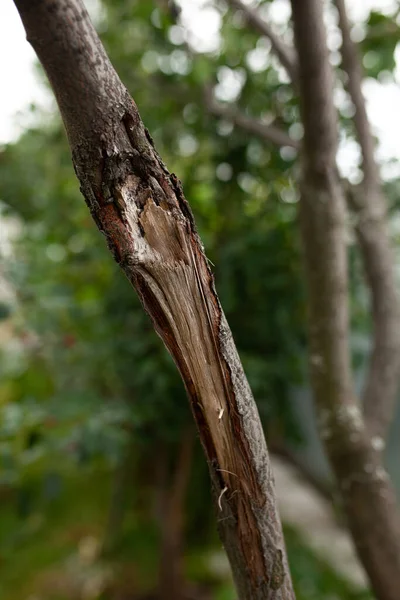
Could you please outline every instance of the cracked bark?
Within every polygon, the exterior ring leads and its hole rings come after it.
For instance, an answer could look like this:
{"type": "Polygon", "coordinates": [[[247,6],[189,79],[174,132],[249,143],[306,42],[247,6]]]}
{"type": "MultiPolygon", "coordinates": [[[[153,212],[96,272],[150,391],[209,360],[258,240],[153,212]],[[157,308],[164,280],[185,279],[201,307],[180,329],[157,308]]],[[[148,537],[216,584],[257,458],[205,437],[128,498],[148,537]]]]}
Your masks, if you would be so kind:
{"type": "Polygon", "coordinates": [[[64,121],[81,190],[97,226],[105,236],[111,252],[136,290],[158,333],[173,357],[184,381],[209,466],[218,508],[219,528],[231,565],[239,596],[243,600],[290,600],[294,597],[275,498],[273,478],[261,423],[228,326],[215,291],[213,277],[196,231],[192,214],[177,177],[169,172],[157,153],[135,105],[113,68],[80,0],[15,0],[29,40],[45,69],[55,94],[64,121]]]}
{"type": "Polygon", "coordinates": [[[400,524],[395,495],[381,461],[380,453],[375,450],[363,419],[353,387],[349,346],[347,264],[345,225],[345,204],[336,166],[337,138],[337,117],[333,102],[333,75],[329,60],[323,16],[323,4],[318,0],[291,0],[295,39],[298,52],[300,104],[304,129],[300,210],[300,222],[309,299],[310,341],[310,362],[311,380],[321,437],[337,480],[349,526],[360,558],[366,570],[378,600],[396,600],[400,586],[400,524]]]}

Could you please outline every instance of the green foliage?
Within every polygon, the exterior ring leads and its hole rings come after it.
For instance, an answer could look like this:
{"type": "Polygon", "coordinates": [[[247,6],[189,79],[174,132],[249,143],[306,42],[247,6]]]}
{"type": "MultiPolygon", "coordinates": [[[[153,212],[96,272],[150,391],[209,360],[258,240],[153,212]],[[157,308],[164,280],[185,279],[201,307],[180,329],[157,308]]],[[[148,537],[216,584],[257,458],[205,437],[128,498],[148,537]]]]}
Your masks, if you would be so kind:
{"type": "MultiPolygon", "coordinates": [[[[107,7],[107,27],[99,27],[111,59],[138,103],[145,122],[172,171],[176,171],[182,179],[215,270],[218,289],[262,411],[263,415],[291,435],[300,435],[291,420],[287,402],[288,383],[299,380],[304,333],[304,312],[294,206],[281,200],[292,187],[289,165],[276,150],[265,148],[236,131],[228,136],[217,133],[215,123],[206,118],[199,100],[196,60],[189,58],[188,72],[183,75],[173,69],[176,47],[167,40],[171,25],[167,16],[153,8],[151,3],[112,2],[107,7]],[[156,58],[157,69],[149,73],[149,52],[156,58]],[[221,179],[221,164],[230,177],[221,179]]],[[[63,132],[56,118],[53,123],[27,132],[17,144],[7,147],[2,154],[0,196],[11,212],[25,221],[24,233],[17,247],[16,261],[8,268],[18,292],[18,312],[14,320],[20,336],[37,335],[37,346],[25,352],[26,372],[9,378],[13,383],[13,402],[41,401],[45,396],[47,412],[66,405],[77,405],[89,420],[94,402],[123,407],[128,416],[124,428],[148,440],[161,435],[173,439],[189,416],[181,384],[174,367],[126,281],[111,260],[79,194],[63,132]],[[46,392],[34,389],[31,378],[38,374],[50,383],[46,392]]],[[[215,72],[226,62],[228,47],[216,58],[199,56],[199,64],[215,72]]],[[[248,100],[257,96],[253,87],[261,87],[261,79],[249,84],[248,100]]],[[[265,91],[261,102],[275,96],[265,91]]],[[[255,36],[247,34],[249,49],[255,36]]],[[[86,431],[79,422],[76,426],[86,437],[86,431]]]]}
{"type": "MultiPolygon", "coordinates": [[[[0,588],[1,598],[5,600],[25,600],[28,594],[39,594],[43,600],[59,600],[54,591],[49,593],[47,581],[51,582],[55,575],[62,581],[66,591],[70,582],[79,577],[78,567],[71,568],[77,555],[77,544],[90,537],[97,539],[101,535],[103,516],[109,497],[111,480],[108,472],[103,469],[96,469],[91,472],[90,476],[70,477],[65,480],[64,495],[47,503],[45,513],[37,513],[26,528],[17,530],[13,514],[8,510],[0,514],[0,526],[2,533],[12,521],[13,527],[7,535],[3,534],[0,549],[3,567],[0,588]],[[15,562],[16,552],[19,558],[15,562]]],[[[156,558],[159,537],[154,522],[144,520],[130,508],[126,517],[118,550],[107,564],[116,575],[116,591],[124,586],[124,578],[134,571],[135,589],[138,593],[151,589],[157,574],[156,558]]],[[[331,568],[306,547],[294,530],[285,528],[285,535],[296,593],[297,600],[373,600],[367,592],[357,592],[333,572],[331,568]]],[[[215,591],[212,596],[214,600],[235,600],[236,596],[229,575],[216,575],[210,568],[210,557],[208,549],[192,547],[185,558],[185,567],[189,580],[207,588],[211,586],[215,591]]],[[[104,600],[112,600],[113,596],[107,594],[104,600]]],[[[220,561],[223,556],[220,550],[220,561]]]]}
{"type": "MultiPolygon", "coordinates": [[[[47,531],[38,545],[32,538],[26,552],[19,543],[29,529],[32,517],[60,506],[60,527],[70,528],[78,502],[88,513],[102,511],[103,526],[108,503],[98,496],[107,478],[76,491],[73,499],[67,489],[72,476],[81,482],[99,471],[118,465],[132,439],[136,447],[135,465],[144,463],[151,472],[158,457],[149,463],[160,443],[172,456],[191,417],[179,375],[127,281],[112,260],[79,193],[63,129],[58,117],[47,118],[0,152],[0,200],[7,216],[17,218],[23,227],[5,269],[18,297],[15,305],[0,303],[0,328],[4,322],[12,331],[12,339],[4,343],[0,365],[0,499],[8,516],[0,522],[3,541],[0,552],[17,552],[24,569],[39,570],[53,552],[56,559],[73,549],[69,542],[61,549],[47,531]],[[20,507],[10,517],[10,506],[20,507]]],[[[203,84],[222,83],[227,76],[237,77],[243,83],[235,101],[249,116],[272,118],[284,130],[299,127],[298,101],[285,79],[269,59],[265,40],[254,34],[233,12],[222,9],[221,48],[213,53],[189,53],[162,3],[127,0],[106,0],[98,28],[114,66],[137,102],[141,115],[169,169],[181,178],[210,261],[215,265],[216,286],[229,321],[266,428],[279,437],[300,441],[302,432],[292,415],[289,399],[290,389],[304,377],[305,335],[305,306],[296,218],[295,155],[262,142],[205,112],[202,96],[203,84]]],[[[352,594],[288,532],[288,542],[299,598],[362,598],[352,594]]],[[[205,463],[195,456],[186,531],[191,554],[216,541],[210,531],[211,516],[205,463]]],[[[369,76],[393,70],[398,28],[392,18],[372,12],[366,25],[367,33],[361,47],[369,76]]],[[[366,302],[358,256],[351,249],[352,316],[356,331],[367,329],[366,302]]],[[[128,549],[137,548],[147,535],[139,517],[128,536],[128,549]]],[[[219,600],[233,597],[230,581],[221,587],[219,600]]],[[[137,487],[147,486],[146,473],[135,474],[137,487]]],[[[153,532],[142,555],[154,555],[153,532]]],[[[349,136],[353,135],[347,118],[342,120],[349,136]]],[[[392,185],[395,204],[398,186],[392,185]]],[[[9,557],[5,569],[13,570],[9,557]]]]}
{"type": "Polygon", "coordinates": [[[369,77],[378,78],[382,72],[392,73],[396,65],[395,56],[395,50],[399,39],[400,27],[393,18],[376,11],[371,11],[367,23],[367,34],[361,44],[361,48],[363,53],[363,63],[366,73],[369,77]]]}

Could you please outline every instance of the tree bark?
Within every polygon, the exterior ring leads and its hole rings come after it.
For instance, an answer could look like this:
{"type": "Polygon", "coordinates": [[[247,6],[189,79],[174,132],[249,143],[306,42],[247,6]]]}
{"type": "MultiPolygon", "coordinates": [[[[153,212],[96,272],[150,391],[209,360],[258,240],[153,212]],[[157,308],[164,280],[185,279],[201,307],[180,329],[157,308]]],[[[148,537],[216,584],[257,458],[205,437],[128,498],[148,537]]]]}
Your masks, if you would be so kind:
{"type": "Polygon", "coordinates": [[[339,16],[339,24],[342,34],[342,66],[347,75],[347,89],[355,109],[354,125],[362,156],[363,180],[359,187],[350,189],[348,196],[350,205],[357,216],[356,230],[361,250],[366,278],[371,295],[374,328],[372,352],[368,367],[366,381],[362,397],[367,427],[372,436],[377,438],[378,446],[383,448],[387,430],[392,418],[400,379],[400,308],[394,272],[394,261],[387,224],[386,200],[383,194],[379,171],[375,158],[375,146],[366,109],[362,88],[363,75],[360,58],[357,47],[351,39],[350,28],[344,0],[335,0],[339,16]]]}
{"type": "Polygon", "coordinates": [[[192,214],[177,177],[169,172],[156,151],[149,132],[145,129],[136,106],[114,70],[80,0],[15,0],[30,41],[49,77],[64,121],[81,190],[97,226],[105,236],[111,252],[136,290],[157,331],[175,360],[185,384],[209,466],[216,499],[220,532],[230,561],[240,600],[294,599],[275,497],[273,478],[261,423],[228,326],[215,291],[213,277],[196,230],[192,214]]]}
{"type": "MultiPolygon", "coordinates": [[[[373,326],[373,339],[371,356],[368,361],[366,379],[362,395],[362,401],[368,430],[374,438],[374,445],[382,451],[385,445],[385,439],[393,414],[400,378],[400,305],[394,273],[394,260],[387,223],[386,203],[374,154],[374,144],[362,91],[362,69],[357,47],[351,39],[350,28],[345,6],[345,0],[335,0],[339,16],[339,24],[342,34],[342,66],[348,77],[346,86],[355,109],[354,124],[362,155],[364,180],[359,186],[346,185],[347,190],[346,199],[357,218],[355,228],[361,252],[367,285],[371,295],[373,326]]],[[[298,87],[298,61],[293,48],[284,44],[269,25],[258,15],[257,11],[237,0],[227,0],[231,6],[242,11],[253,30],[270,38],[272,50],[290,75],[294,88],[298,87]]],[[[218,116],[229,118],[235,126],[264,140],[282,146],[286,133],[269,129],[262,122],[242,114],[235,108],[225,107],[214,102],[208,104],[208,110],[218,116]]],[[[284,143],[290,147],[294,144],[284,143]]]]}
{"type": "Polygon", "coordinates": [[[300,103],[304,130],[300,212],[300,221],[309,298],[310,344],[310,362],[311,378],[320,432],[329,459],[337,479],[349,525],[361,560],[368,574],[376,596],[381,600],[394,600],[399,597],[400,581],[400,525],[394,492],[381,462],[381,455],[375,450],[364,424],[353,388],[349,347],[347,268],[345,220],[345,204],[336,166],[337,138],[337,117],[333,102],[333,75],[329,60],[323,16],[323,3],[319,0],[292,0],[295,41],[298,51],[300,103]]]}

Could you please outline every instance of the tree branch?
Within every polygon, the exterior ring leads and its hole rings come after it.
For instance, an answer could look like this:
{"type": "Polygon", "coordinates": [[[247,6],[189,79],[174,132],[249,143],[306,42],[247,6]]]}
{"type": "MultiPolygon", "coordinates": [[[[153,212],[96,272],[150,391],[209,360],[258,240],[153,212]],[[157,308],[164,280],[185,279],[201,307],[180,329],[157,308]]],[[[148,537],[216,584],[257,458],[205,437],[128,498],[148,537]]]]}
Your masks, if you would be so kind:
{"type": "Polygon", "coordinates": [[[298,75],[297,70],[297,62],[294,50],[286,45],[273,30],[265,20],[261,18],[255,10],[244,4],[239,0],[227,0],[227,3],[232,7],[242,12],[247,22],[260,34],[266,37],[270,40],[272,48],[277,57],[288,74],[293,83],[296,84],[298,75]]]}
{"type": "Polygon", "coordinates": [[[212,89],[207,86],[204,90],[204,103],[207,110],[212,114],[230,121],[236,126],[246,132],[256,136],[268,143],[272,143],[280,147],[287,146],[298,149],[300,144],[286,133],[286,132],[272,125],[266,125],[259,120],[245,115],[236,107],[229,105],[224,105],[214,99],[212,89]]]}
{"type": "Polygon", "coordinates": [[[367,432],[354,394],[349,347],[347,263],[345,225],[345,204],[336,166],[337,140],[337,116],[333,101],[333,75],[329,59],[323,15],[323,3],[319,0],[291,0],[296,47],[298,52],[300,105],[304,128],[303,151],[303,171],[301,184],[300,221],[309,298],[311,379],[320,431],[327,454],[338,482],[353,538],[376,595],[381,600],[396,600],[400,583],[400,526],[395,495],[381,463],[381,456],[375,449],[367,432]]]}
{"type": "MultiPolygon", "coordinates": [[[[288,146],[298,149],[300,144],[291,138],[287,133],[276,127],[264,124],[260,120],[244,115],[237,107],[230,105],[225,105],[215,100],[212,85],[208,84],[203,86],[203,91],[204,105],[208,112],[215,116],[224,118],[232,123],[237,127],[248,133],[256,136],[266,143],[272,143],[280,147],[288,146]]],[[[172,2],[165,3],[165,0],[158,0],[164,11],[166,10],[170,16],[171,20],[175,23],[179,22],[180,9],[172,2]]],[[[185,42],[186,52],[195,60],[195,54],[192,50],[189,44],[185,42]]]]}
{"type": "Polygon", "coordinates": [[[386,204],[382,189],[378,167],[374,154],[375,147],[362,90],[362,69],[357,47],[351,39],[349,22],[346,11],[345,0],[335,0],[339,16],[339,24],[342,34],[342,66],[347,75],[347,88],[355,109],[354,124],[362,155],[364,179],[359,189],[353,188],[348,196],[351,207],[358,216],[356,230],[361,250],[366,278],[371,294],[374,329],[372,354],[369,362],[365,386],[363,392],[363,402],[367,425],[372,435],[384,439],[393,414],[400,377],[400,308],[394,273],[394,261],[387,224],[386,204]]]}
{"type": "Polygon", "coordinates": [[[356,46],[351,39],[350,30],[350,25],[347,16],[344,0],[335,0],[339,16],[339,25],[342,35],[342,44],[341,48],[342,60],[342,65],[347,75],[347,88],[355,109],[354,123],[361,149],[363,160],[364,175],[367,181],[376,184],[379,180],[379,175],[377,166],[374,155],[374,142],[371,134],[368,116],[366,111],[365,100],[362,91],[362,77],[361,64],[356,46]]]}
{"type": "Polygon", "coordinates": [[[272,473],[260,419],[227,323],[215,291],[213,278],[196,230],[192,214],[177,177],[169,172],[156,151],[152,139],[143,124],[136,106],[116,74],[92,25],[81,0],[15,0],[29,39],[45,69],[57,98],[71,146],[74,166],[86,201],[97,226],[104,233],[111,251],[137,292],[156,329],[173,357],[184,381],[207,459],[214,488],[221,535],[231,564],[239,596],[243,600],[295,600],[293,592],[276,503],[272,473]]]}

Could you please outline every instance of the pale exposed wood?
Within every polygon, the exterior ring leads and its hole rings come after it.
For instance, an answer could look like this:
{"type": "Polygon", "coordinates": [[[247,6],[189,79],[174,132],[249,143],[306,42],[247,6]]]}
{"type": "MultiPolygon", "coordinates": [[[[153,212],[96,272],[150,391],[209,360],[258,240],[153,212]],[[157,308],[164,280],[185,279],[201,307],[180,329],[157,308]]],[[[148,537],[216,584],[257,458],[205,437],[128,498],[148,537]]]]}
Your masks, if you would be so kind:
{"type": "Polygon", "coordinates": [[[159,156],[134,104],[110,63],[80,0],[15,0],[28,36],[48,75],[60,107],[72,151],[74,166],[81,184],[81,189],[96,223],[105,236],[110,249],[136,290],[157,331],[172,355],[182,375],[208,462],[216,499],[220,498],[221,511],[216,501],[220,532],[230,561],[240,600],[294,600],[293,592],[276,503],[272,473],[260,419],[228,326],[217,297],[212,274],[194,225],[193,217],[176,176],[169,173],[159,156]]]}

